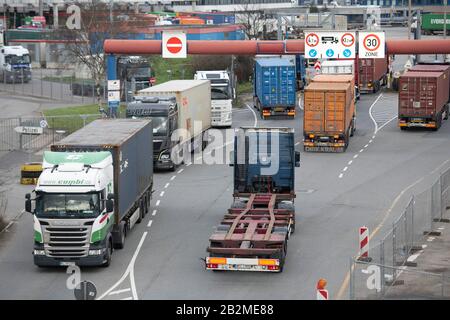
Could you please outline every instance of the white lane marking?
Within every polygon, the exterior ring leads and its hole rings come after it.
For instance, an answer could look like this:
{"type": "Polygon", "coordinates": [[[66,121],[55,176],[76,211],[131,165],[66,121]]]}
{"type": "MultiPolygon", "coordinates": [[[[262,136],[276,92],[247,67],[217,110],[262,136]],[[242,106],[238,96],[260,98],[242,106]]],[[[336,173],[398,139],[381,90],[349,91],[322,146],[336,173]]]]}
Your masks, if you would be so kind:
{"type": "Polygon", "coordinates": [[[179,174],[183,172],[185,170],[183,168],[181,169],[177,172],[179,174]]]}
{"type": "Polygon", "coordinates": [[[353,162],[353,160],[350,160],[348,163],[348,165],[351,165],[353,162]]]}
{"type": "Polygon", "coordinates": [[[444,227],[440,227],[436,229],[440,230],[444,230],[446,228],[444,227]]]}
{"type": "Polygon", "coordinates": [[[397,119],[398,116],[395,116],[389,120],[379,127],[378,130],[380,130],[386,126],[388,124],[394,120],[397,119]]]}
{"type": "Polygon", "coordinates": [[[409,262],[414,262],[420,255],[423,251],[421,249],[421,251],[408,257],[407,260],[409,262]]]}
{"type": "Polygon", "coordinates": [[[373,134],[372,139],[375,139],[376,136],[374,135],[373,134]]]}
{"type": "Polygon", "coordinates": [[[164,187],[166,189],[169,187],[170,183],[166,183],[164,187]]]}
{"type": "Polygon", "coordinates": [[[344,172],[347,171],[348,167],[349,166],[347,166],[346,167],[345,166],[343,170],[344,172]]]}
{"type": "Polygon", "coordinates": [[[255,127],[256,129],[258,121],[257,116],[254,110],[247,104],[246,103],[247,108],[253,113],[254,119],[254,123],[253,127],[255,127]]]}
{"type": "Polygon", "coordinates": [[[157,212],[157,211],[155,208],[152,213],[152,216],[155,216],[157,212]]]}
{"type": "Polygon", "coordinates": [[[175,175],[171,177],[170,180],[172,181],[177,177],[175,175]]]}
{"type": "Polygon", "coordinates": [[[150,228],[153,222],[153,220],[149,220],[148,224],[147,225],[148,228],[150,228]]]}
{"type": "Polygon", "coordinates": [[[352,157],[355,159],[358,157],[358,154],[357,154],[352,157]]]}
{"type": "Polygon", "coordinates": [[[0,234],[4,232],[8,232],[9,227],[13,224],[19,219],[21,218],[21,217],[25,212],[25,211],[23,208],[22,211],[11,220],[0,232],[0,234]]]}
{"type": "Polygon", "coordinates": [[[374,129],[374,134],[376,134],[378,130],[378,125],[376,121],[373,116],[372,111],[373,108],[382,96],[382,93],[380,93],[376,100],[373,102],[369,109],[369,115],[374,124],[375,130],[374,129]]]}
{"type": "Polygon", "coordinates": [[[123,298],[120,300],[133,300],[133,297],[128,297],[127,298],[123,298]]]}
{"type": "Polygon", "coordinates": [[[426,240],[429,242],[433,242],[431,241],[435,240],[435,237],[430,237],[426,240]]]}
{"type": "Polygon", "coordinates": [[[155,205],[155,206],[159,206],[160,204],[160,200],[157,200],[156,204],[155,205]]]}
{"type": "Polygon", "coordinates": [[[102,295],[97,299],[101,301],[104,297],[108,295],[115,289],[125,280],[128,275],[130,276],[130,280],[132,293],[133,297],[131,298],[138,301],[138,296],[137,294],[134,276],[134,265],[138,255],[141,249],[148,232],[144,232],[138,245],[129,264],[127,268],[120,279],[110,288],[102,295]]]}
{"type": "Polygon", "coordinates": [[[109,295],[115,295],[123,293],[130,291],[131,291],[131,288],[125,288],[127,289],[123,289],[110,292],[109,295]]]}
{"type": "Polygon", "coordinates": [[[369,144],[373,142],[373,139],[370,139],[369,142],[369,144]]]}
{"type": "Polygon", "coordinates": [[[160,196],[161,197],[163,197],[165,193],[165,191],[161,191],[160,196]]]}
{"type": "Polygon", "coordinates": [[[343,177],[343,173],[340,173],[339,178],[342,178],[343,177]]]}
{"type": "Polygon", "coordinates": [[[368,147],[368,144],[367,144],[363,147],[366,148],[368,147]]]}
{"type": "Polygon", "coordinates": [[[299,145],[300,143],[301,142],[297,142],[296,144],[295,142],[295,146],[299,145]]]}
{"type": "Polygon", "coordinates": [[[187,167],[192,165],[192,162],[191,162],[186,165],[187,167]]]}
{"type": "Polygon", "coordinates": [[[362,149],[358,152],[361,153],[365,150],[363,149],[362,149]]]}

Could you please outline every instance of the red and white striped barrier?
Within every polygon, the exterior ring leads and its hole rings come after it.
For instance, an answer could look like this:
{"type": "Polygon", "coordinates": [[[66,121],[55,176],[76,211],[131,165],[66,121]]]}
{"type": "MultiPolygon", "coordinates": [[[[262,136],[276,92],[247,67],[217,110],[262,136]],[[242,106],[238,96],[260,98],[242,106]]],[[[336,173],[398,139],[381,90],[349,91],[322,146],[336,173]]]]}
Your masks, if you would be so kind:
{"type": "Polygon", "coordinates": [[[363,226],[359,228],[359,249],[360,247],[359,254],[359,259],[362,260],[366,260],[370,259],[369,256],[369,231],[368,227],[364,226],[363,226]]]}
{"type": "Polygon", "coordinates": [[[320,279],[318,282],[316,287],[317,291],[316,296],[318,301],[319,300],[329,300],[329,297],[328,290],[325,289],[326,284],[327,286],[327,281],[324,279],[320,279]]]}

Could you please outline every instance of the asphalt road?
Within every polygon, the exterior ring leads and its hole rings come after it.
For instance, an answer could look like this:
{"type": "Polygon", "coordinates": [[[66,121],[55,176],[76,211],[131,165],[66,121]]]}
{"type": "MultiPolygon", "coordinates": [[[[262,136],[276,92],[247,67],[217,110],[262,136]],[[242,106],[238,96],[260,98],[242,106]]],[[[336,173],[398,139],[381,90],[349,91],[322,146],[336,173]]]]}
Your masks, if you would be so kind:
{"type": "MultiPolygon", "coordinates": [[[[315,284],[319,278],[327,278],[331,298],[347,298],[346,276],[349,268],[349,259],[358,251],[358,228],[365,224],[372,233],[371,242],[377,241],[401,212],[410,195],[428,186],[434,177],[449,166],[450,152],[448,145],[450,123],[446,121],[438,132],[419,130],[402,132],[396,124],[397,94],[385,92],[381,95],[363,95],[357,105],[357,130],[346,152],[341,154],[315,153],[302,153],[301,167],[296,169],[296,194],[297,230],[289,241],[285,270],[280,274],[223,272],[215,273],[204,270],[203,262],[209,237],[232,201],[232,168],[226,165],[194,165],[180,167],[176,173],[156,173],[155,178],[155,191],[150,215],[129,234],[124,250],[115,251],[110,268],[82,268],[82,279],[94,282],[100,299],[315,299],[315,284]]],[[[26,213],[19,216],[6,232],[0,233],[0,299],[73,299],[73,292],[65,287],[68,276],[65,269],[57,268],[40,269],[33,265],[31,252],[33,240],[32,217],[26,213]]],[[[295,120],[259,120],[250,107],[234,110],[232,126],[280,126],[293,127],[296,133],[297,149],[301,150],[302,114],[301,109],[295,120]]],[[[22,206],[17,203],[18,214],[22,206]]]]}
{"type": "MultiPolygon", "coordinates": [[[[205,257],[209,236],[232,201],[232,169],[226,165],[193,165],[181,167],[176,173],[157,173],[151,214],[129,234],[125,249],[114,252],[112,265],[108,268],[83,268],[81,278],[95,282],[102,299],[315,299],[315,282],[320,278],[327,278],[331,296],[337,296],[348,270],[349,257],[357,253],[357,228],[365,224],[373,231],[383,222],[372,242],[376,240],[398,214],[413,188],[408,189],[389,216],[384,219],[395,198],[407,187],[439,166],[450,158],[450,150],[447,146],[450,123],[445,123],[439,132],[424,131],[402,132],[396,126],[396,94],[384,93],[381,95],[363,95],[358,105],[357,130],[347,151],[341,154],[313,153],[302,153],[302,166],[296,169],[296,207],[298,228],[289,242],[286,266],[283,274],[245,273],[216,273],[205,271],[201,259],[205,257]]],[[[31,253],[33,237],[31,214],[22,214],[8,230],[0,235],[0,299],[73,299],[73,293],[66,288],[67,275],[64,269],[39,269],[33,265],[31,253]]],[[[234,111],[234,126],[255,126],[255,118],[251,107],[234,111]]],[[[283,120],[282,125],[295,128],[298,143],[300,139],[302,112],[293,120],[283,120]]],[[[280,120],[261,121],[257,119],[256,126],[280,126],[280,120]]],[[[296,146],[301,150],[303,144],[296,146]]],[[[342,298],[346,297],[344,289],[342,298]]]]}

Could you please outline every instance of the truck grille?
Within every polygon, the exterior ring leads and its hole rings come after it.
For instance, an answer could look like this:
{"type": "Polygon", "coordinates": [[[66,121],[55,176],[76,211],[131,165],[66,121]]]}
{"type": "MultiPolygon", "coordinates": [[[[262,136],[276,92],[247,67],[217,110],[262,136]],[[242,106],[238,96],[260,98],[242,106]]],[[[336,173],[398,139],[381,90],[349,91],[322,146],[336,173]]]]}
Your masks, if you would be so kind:
{"type": "Polygon", "coordinates": [[[220,119],[221,117],[221,112],[213,111],[211,113],[211,117],[214,118],[220,119]]]}
{"type": "Polygon", "coordinates": [[[49,256],[57,258],[75,258],[84,257],[88,255],[91,226],[76,226],[72,227],[62,226],[43,226],[44,238],[44,242],[46,253],[49,256]]]}

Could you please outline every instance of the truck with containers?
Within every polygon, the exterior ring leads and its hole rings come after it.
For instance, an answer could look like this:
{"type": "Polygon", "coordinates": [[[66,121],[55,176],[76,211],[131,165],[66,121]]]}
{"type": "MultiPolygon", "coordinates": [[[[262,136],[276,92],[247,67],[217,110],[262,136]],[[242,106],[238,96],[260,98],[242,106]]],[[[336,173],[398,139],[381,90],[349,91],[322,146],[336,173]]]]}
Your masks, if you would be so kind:
{"type": "Polygon", "coordinates": [[[151,118],[153,122],[153,161],[156,169],[173,170],[182,162],[185,155],[183,150],[187,149],[192,152],[206,146],[207,140],[207,131],[211,126],[211,88],[209,80],[172,80],[139,91],[133,102],[127,104],[126,115],[130,118],[151,118]]]}
{"type": "Polygon", "coordinates": [[[212,70],[208,71],[197,71],[193,78],[196,80],[209,80],[211,84],[211,127],[231,127],[232,123],[232,109],[233,101],[236,97],[235,92],[234,82],[231,76],[227,70],[212,70]]]}
{"type": "Polygon", "coordinates": [[[323,79],[328,79],[333,81],[342,82],[347,82],[348,79],[352,78],[352,84],[354,88],[354,96],[356,100],[360,100],[360,94],[358,86],[358,74],[356,71],[355,73],[357,62],[350,60],[324,60],[321,65],[321,73],[315,75],[310,81],[323,81],[323,79]],[[324,75],[324,77],[321,76],[324,75]]]}
{"type": "MultiPolygon", "coordinates": [[[[426,35],[439,34],[443,34],[444,30],[444,14],[440,13],[426,13],[421,15],[421,33],[426,35]]],[[[447,13],[446,22],[446,26],[447,34],[450,34],[450,15],[447,13]]]]}
{"type": "Polygon", "coordinates": [[[29,50],[21,46],[0,46],[0,81],[6,83],[27,83],[31,81],[31,60],[29,50]]]}
{"type": "Polygon", "coordinates": [[[295,167],[300,166],[300,153],[295,150],[295,143],[294,130],[290,128],[240,128],[234,138],[234,154],[232,160],[234,183],[233,203],[209,239],[209,245],[207,249],[209,256],[205,258],[206,269],[216,271],[242,271],[283,272],[287,250],[287,243],[290,236],[295,230],[295,167]]]}
{"type": "Polygon", "coordinates": [[[351,82],[320,82],[316,81],[309,84],[304,91],[304,119],[303,124],[304,134],[304,151],[311,151],[334,152],[344,152],[348,146],[350,138],[356,129],[355,122],[355,107],[354,88],[351,82]]]}
{"type": "Polygon", "coordinates": [[[45,151],[43,158],[43,169],[34,191],[36,197],[32,199],[30,194],[26,194],[25,211],[33,213],[34,227],[34,247],[33,254],[35,266],[65,266],[69,265],[90,266],[109,266],[113,250],[123,248],[126,236],[136,223],[140,223],[149,211],[153,185],[152,138],[152,125],[150,120],[112,119],[102,119],[94,121],[51,146],[51,151],[45,151]],[[35,203],[33,210],[32,201],[35,203]]]}
{"type": "Polygon", "coordinates": [[[388,57],[384,58],[378,58],[374,59],[368,58],[361,58],[357,59],[358,77],[358,88],[361,93],[375,93],[379,91],[381,87],[387,84],[388,62],[388,57]]]}
{"type": "Polygon", "coordinates": [[[262,119],[267,119],[274,116],[280,116],[294,118],[296,113],[297,98],[296,91],[296,74],[295,59],[281,58],[261,58],[255,60],[253,87],[253,100],[254,106],[259,112],[262,119]]]}
{"type": "MultiPolygon", "coordinates": [[[[437,131],[442,125],[442,119],[447,120],[449,115],[449,91],[450,87],[449,74],[448,67],[440,71],[408,71],[399,77],[398,114],[399,127],[403,130],[412,127],[430,128],[437,131]]],[[[432,69],[428,67],[425,69],[432,69]]]]}

